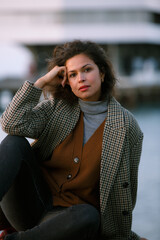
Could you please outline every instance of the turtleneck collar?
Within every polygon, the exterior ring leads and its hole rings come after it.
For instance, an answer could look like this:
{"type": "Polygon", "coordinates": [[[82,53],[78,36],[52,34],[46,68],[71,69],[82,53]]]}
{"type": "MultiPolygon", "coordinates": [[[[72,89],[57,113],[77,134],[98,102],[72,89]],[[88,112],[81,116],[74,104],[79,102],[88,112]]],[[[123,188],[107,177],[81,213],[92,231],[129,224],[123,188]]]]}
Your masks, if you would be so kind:
{"type": "Polygon", "coordinates": [[[84,101],[80,99],[79,100],[79,104],[82,112],[84,112],[84,114],[88,114],[93,115],[101,114],[107,112],[107,104],[108,104],[107,100],[99,101],[84,101]]]}

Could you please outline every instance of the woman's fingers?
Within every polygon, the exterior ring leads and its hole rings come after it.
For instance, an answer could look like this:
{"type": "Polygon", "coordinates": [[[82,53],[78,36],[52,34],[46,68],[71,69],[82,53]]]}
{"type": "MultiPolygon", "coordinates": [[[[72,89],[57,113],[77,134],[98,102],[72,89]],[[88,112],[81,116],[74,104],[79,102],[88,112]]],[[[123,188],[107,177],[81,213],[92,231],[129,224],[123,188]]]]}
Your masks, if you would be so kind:
{"type": "Polygon", "coordinates": [[[67,74],[66,67],[64,66],[56,66],[45,75],[37,80],[34,85],[38,87],[44,89],[42,88],[53,87],[57,85],[62,85],[64,87],[66,85],[67,81],[67,74]]]}
{"type": "Polygon", "coordinates": [[[48,85],[61,84],[61,83],[64,79],[65,77],[66,79],[66,67],[64,66],[58,67],[60,66],[55,66],[52,70],[45,75],[46,79],[47,86],[48,85]]]}

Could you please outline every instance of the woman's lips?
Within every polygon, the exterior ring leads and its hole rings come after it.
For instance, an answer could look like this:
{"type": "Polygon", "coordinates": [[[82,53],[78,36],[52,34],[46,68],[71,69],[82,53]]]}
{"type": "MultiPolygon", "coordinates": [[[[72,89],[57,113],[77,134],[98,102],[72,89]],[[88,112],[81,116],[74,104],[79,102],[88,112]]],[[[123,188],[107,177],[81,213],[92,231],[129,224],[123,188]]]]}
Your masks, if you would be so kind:
{"type": "Polygon", "coordinates": [[[85,86],[82,86],[78,89],[82,92],[85,91],[90,87],[88,85],[84,85],[85,86]]]}

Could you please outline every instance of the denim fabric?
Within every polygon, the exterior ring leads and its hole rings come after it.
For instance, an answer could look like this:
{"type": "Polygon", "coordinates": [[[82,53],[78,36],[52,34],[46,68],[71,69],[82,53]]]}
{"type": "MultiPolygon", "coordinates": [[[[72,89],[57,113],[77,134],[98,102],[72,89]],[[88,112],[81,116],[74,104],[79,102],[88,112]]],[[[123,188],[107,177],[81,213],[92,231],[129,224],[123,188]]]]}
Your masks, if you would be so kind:
{"type": "Polygon", "coordinates": [[[13,227],[18,231],[27,229],[35,226],[44,212],[46,212],[52,208],[52,197],[48,187],[44,180],[40,170],[39,166],[36,161],[36,159],[28,141],[25,138],[16,136],[7,136],[2,142],[0,146],[0,196],[2,200],[1,205],[2,210],[13,227]]]}
{"type": "Polygon", "coordinates": [[[97,239],[97,235],[98,233],[100,220],[99,213],[94,207],[88,204],[81,204],[75,205],[70,207],[58,209],[54,209],[48,213],[46,218],[38,225],[33,228],[26,231],[23,231],[9,235],[4,240],[29,240],[27,239],[34,240],[45,240],[43,239],[50,240],[88,240],[97,239]]]}
{"type": "Polygon", "coordinates": [[[52,207],[52,197],[48,187],[44,180],[34,154],[28,142],[25,138],[16,136],[7,136],[2,142],[0,146],[0,191],[1,207],[7,218],[11,224],[18,232],[6,236],[4,240],[39,240],[43,239],[47,240],[76,239],[76,240],[95,239],[99,230],[100,220],[99,212],[92,206],[88,204],[75,205],[68,208],[60,207],[52,207]]]}

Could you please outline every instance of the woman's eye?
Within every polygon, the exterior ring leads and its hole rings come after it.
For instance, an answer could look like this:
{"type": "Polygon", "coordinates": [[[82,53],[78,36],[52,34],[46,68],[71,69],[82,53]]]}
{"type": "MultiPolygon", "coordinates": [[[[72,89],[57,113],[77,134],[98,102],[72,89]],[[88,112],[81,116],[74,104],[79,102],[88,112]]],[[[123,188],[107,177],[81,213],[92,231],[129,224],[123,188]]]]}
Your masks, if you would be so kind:
{"type": "Polygon", "coordinates": [[[76,75],[77,74],[73,73],[69,75],[69,78],[72,78],[76,76],[76,75]]]}
{"type": "Polygon", "coordinates": [[[91,68],[87,68],[83,71],[88,72],[92,69],[91,68]]]}

